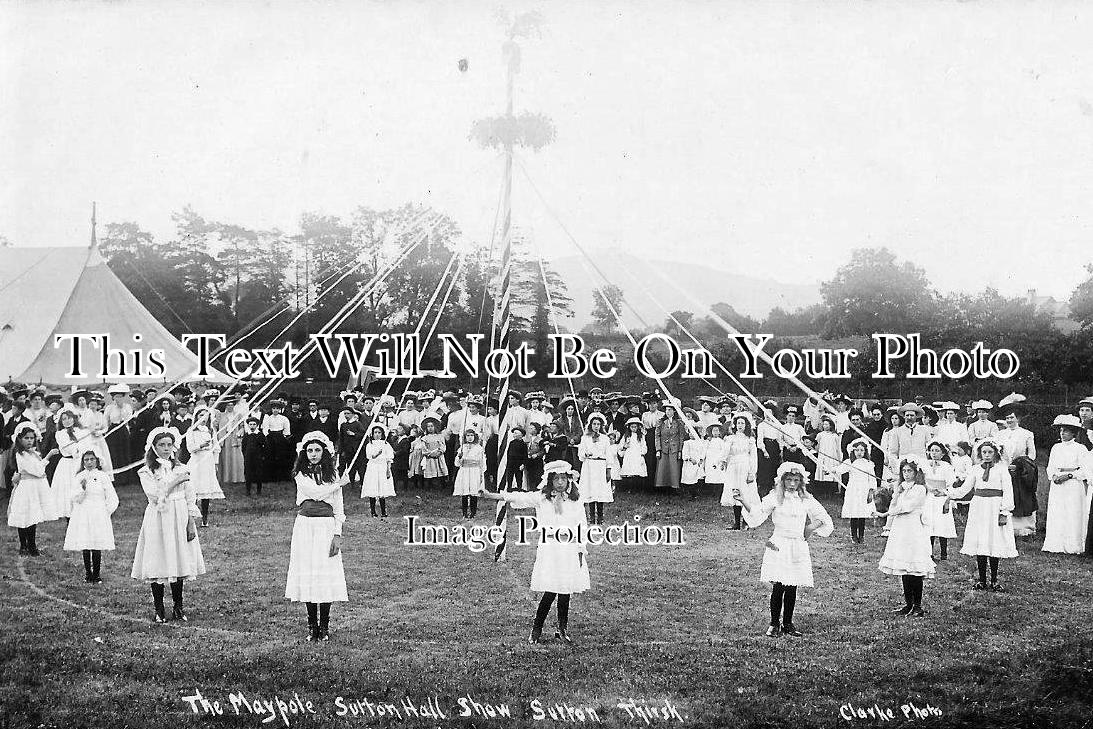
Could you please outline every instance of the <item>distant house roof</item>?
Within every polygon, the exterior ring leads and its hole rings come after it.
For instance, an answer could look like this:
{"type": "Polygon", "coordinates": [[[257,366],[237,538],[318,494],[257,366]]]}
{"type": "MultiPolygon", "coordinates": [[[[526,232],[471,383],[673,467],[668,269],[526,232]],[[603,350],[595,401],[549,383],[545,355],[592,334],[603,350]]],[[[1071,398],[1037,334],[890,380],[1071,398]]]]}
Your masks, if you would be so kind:
{"type": "Polygon", "coordinates": [[[1061,302],[1050,296],[1038,296],[1035,289],[1029,289],[1028,294],[1028,301],[1035,307],[1038,312],[1044,312],[1050,314],[1053,318],[1055,326],[1062,331],[1067,332],[1079,329],[1080,324],[1071,318],[1071,311],[1068,302],[1061,302]]]}

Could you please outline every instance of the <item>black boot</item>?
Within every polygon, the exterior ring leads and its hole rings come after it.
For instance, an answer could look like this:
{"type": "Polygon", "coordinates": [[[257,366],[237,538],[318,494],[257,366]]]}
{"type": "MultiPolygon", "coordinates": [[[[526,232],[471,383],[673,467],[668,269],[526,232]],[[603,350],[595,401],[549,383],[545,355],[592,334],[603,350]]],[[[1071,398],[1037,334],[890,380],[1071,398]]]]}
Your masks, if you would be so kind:
{"type": "Polygon", "coordinates": [[[555,634],[555,638],[563,641],[568,644],[573,644],[572,638],[567,634],[568,620],[568,615],[570,599],[570,594],[558,595],[558,623],[559,629],[555,634]]]}
{"type": "Polygon", "coordinates": [[[380,516],[384,519],[388,518],[386,503],[386,498],[379,498],[380,510],[380,516]]]}
{"type": "Polygon", "coordinates": [[[200,502],[201,524],[202,527],[208,527],[208,520],[210,501],[209,499],[201,499],[200,502]]]}
{"type": "Polygon", "coordinates": [[[36,525],[28,527],[28,555],[33,556],[41,556],[36,544],[36,525]]]}
{"type": "Polygon", "coordinates": [[[155,613],[154,622],[158,624],[166,622],[164,602],[164,597],[165,589],[162,583],[155,582],[151,584],[155,613]]]}
{"type": "Polygon", "coordinates": [[[170,583],[173,602],[173,610],[172,619],[180,621],[189,622],[183,610],[183,578],[170,583]]]}
{"type": "Polygon", "coordinates": [[[28,555],[27,536],[27,528],[18,528],[17,530],[20,544],[19,549],[19,555],[24,556],[28,555]]]}
{"type": "Polygon", "coordinates": [[[369,497],[370,509],[370,514],[372,518],[377,518],[376,503],[376,499],[372,497],[369,497]]]}
{"type": "Polygon", "coordinates": [[[98,584],[102,582],[100,575],[102,554],[101,550],[92,550],[91,554],[92,560],[92,582],[98,584]]]}

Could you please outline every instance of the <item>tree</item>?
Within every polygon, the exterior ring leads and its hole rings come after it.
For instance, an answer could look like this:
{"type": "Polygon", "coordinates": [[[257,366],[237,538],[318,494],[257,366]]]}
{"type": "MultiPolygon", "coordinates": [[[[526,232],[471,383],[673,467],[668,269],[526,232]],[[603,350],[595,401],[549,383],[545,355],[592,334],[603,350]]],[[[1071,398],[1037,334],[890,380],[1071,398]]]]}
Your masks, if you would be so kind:
{"type": "Polygon", "coordinates": [[[1093,263],[1084,266],[1089,277],[1075,288],[1069,300],[1069,305],[1072,318],[1081,323],[1082,327],[1090,327],[1093,323],[1093,263]]]}
{"type": "Polygon", "coordinates": [[[761,326],[762,332],[785,336],[797,336],[815,334],[819,334],[823,329],[827,314],[827,306],[822,303],[818,303],[788,313],[780,307],[776,307],[770,311],[761,326]]]}
{"type": "Polygon", "coordinates": [[[593,321],[603,332],[614,332],[617,328],[616,312],[621,318],[621,309],[624,299],[623,289],[614,284],[608,284],[593,292],[594,307],[592,313],[593,321]]]}
{"type": "Polygon", "coordinates": [[[930,310],[933,302],[933,294],[923,269],[908,262],[899,263],[893,253],[886,248],[862,248],[853,250],[850,262],[838,269],[833,279],[821,285],[821,295],[830,312],[824,334],[830,338],[854,334],[870,335],[877,332],[897,332],[914,331],[914,324],[922,320],[930,310]]]}
{"type": "Polygon", "coordinates": [[[695,315],[691,312],[682,310],[678,310],[671,313],[670,317],[666,321],[664,325],[664,333],[669,334],[682,334],[684,328],[690,332],[692,329],[692,322],[695,315]]]}

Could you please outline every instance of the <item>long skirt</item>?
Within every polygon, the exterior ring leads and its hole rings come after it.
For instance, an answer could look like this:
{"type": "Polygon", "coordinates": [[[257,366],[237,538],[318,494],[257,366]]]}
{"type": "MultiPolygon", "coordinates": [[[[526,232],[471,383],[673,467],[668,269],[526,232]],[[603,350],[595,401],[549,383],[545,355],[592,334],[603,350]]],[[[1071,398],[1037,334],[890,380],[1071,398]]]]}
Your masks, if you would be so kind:
{"type": "Polygon", "coordinates": [[[680,489],[682,471],[682,461],[680,453],[666,453],[665,451],[657,462],[655,488],[663,488],[680,489]]]}
{"type": "Polygon", "coordinates": [[[31,478],[24,476],[14,488],[9,499],[7,521],[9,527],[24,528],[58,518],[57,511],[57,502],[46,478],[31,478]]]}
{"type": "Polygon", "coordinates": [[[198,499],[224,499],[225,496],[217,478],[217,468],[214,454],[208,450],[201,450],[191,455],[188,465],[191,476],[191,484],[198,499]]]}
{"type": "Polygon", "coordinates": [[[237,435],[233,434],[227,437],[223,444],[223,448],[219,456],[219,481],[224,484],[237,483],[245,480],[245,467],[241,445],[241,440],[237,435]]]}
{"type": "Polygon", "coordinates": [[[720,502],[721,506],[741,506],[745,503],[755,503],[759,501],[757,481],[747,482],[749,463],[745,460],[737,458],[729,460],[727,468],[724,472],[724,485],[720,502]],[[734,487],[741,491],[742,499],[735,499],[732,494],[734,487]]]}
{"type": "MultiPolygon", "coordinates": [[[[123,425],[113,432],[109,432],[106,438],[106,442],[113,468],[117,469],[124,468],[132,463],[129,442],[129,430],[127,425],[123,425]]],[[[115,475],[115,483],[121,485],[136,483],[135,469],[130,469],[115,475]]]]}
{"type": "Polygon", "coordinates": [[[268,472],[266,480],[271,482],[288,480],[292,465],[294,453],[294,447],[290,439],[280,432],[272,432],[267,435],[267,460],[268,472]]]}
{"type": "Polygon", "coordinates": [[[159,581],[170,581],[181,577],[191,579],[206,572],[199,537],[187,542],[186,531],[189,514],[187,503],[183,498],[167,499],[162,512],[157,506],[149,504],[146,508],[137,542],[131,576],[136,579],[159,581]]]}
{"type": "Polygon", "coordinates": [[[614,502],[611,484],[607,477],[607,462],[603,460],[590,460],[582,462],[579,483],[580,498],[584,502],[609,503],[614,502]]]}
{"type": "Polygon", "coordinates": [[[68,551],[95,550],[115,550],[115,542],[110,513],[107,511],[104,499],[87,496],[83,502],[74,504],[70,522],[67,528],[63,548],[68,551]]]}
{"type": "Polygon", "coordinates": [[[331,602],[348,602],[347,589],[341,553],[331,558],[329,552],[335,532],[336,522],[334,517],[307,517],[298,515],[293,526],[285,597],[291,601],[320,603],[331,602]]]}
{"type": "Polygon", "coordinates": [[[590,588],[590,579],[587,562],[579,544],[552,540],[545,543],[541,542],[538,546],[532,574],[530,587],[532,591],[562,594],[580,593],[590,588]]]}
{"type": "Polygon", "coordinates": [[[1086,509],[1087,495],[1084,483],[1079,480],[1069,480],[1059,484],[1053,483],[1050,488],[1048,499],[1046,533],[1042,551],[1075,554],[1081,553],[1084,549],[1084,537],[1087,524],[1086,509]]]}
{"type": "Polygon", "coordinates": [[[655,429],[649,429],[645,434],[645,439],[647,450],[644,456],[647,476],[644,480],[649,484],[654,479],[657,473],[657,461],[655,443],[655,429]]]}
{"type": "Polygon", "coordinates": [[[51,483],[51,490],[56,502],[56,512],[59,517],[70,517],[72,511],[74,494],[80,488],[75,479],[77,468],[75,457],[62,457],[54,473],[51,483]]]}

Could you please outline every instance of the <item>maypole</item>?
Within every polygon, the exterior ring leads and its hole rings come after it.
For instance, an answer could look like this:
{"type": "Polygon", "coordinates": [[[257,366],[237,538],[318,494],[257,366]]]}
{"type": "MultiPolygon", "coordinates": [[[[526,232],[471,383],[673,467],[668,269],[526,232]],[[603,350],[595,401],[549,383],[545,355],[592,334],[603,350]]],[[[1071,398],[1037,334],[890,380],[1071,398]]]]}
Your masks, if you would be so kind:
{"type": "MultiPolygon", "coordinates": [[[[492,345],[498,349],[508,349],[511,323],[512,211],[512,176],[514,151],[517,146],[538,150],[553,141],[554,131],[552,123],[544,115],[525,112],[518,116],[514,115],[514,83],[521,64],[521,49],[516,39],[537,34],[541,18],[536,12],[501,18],[508,25],[507,38],[502,48],[506,69],[506,102],[504,115],[478,120],[472,127],[471,135],[482,147],[501,149],[504,161],[500,215],[501,262],[497,285],[493,323],[497,336],[492,345]]],[[[499,429],[496,455],[498,490],[504,490],[503,478],[507,466],[508,430],[508,377],[500,382],[498,425],[499,429]]],[[[499,500],[495,520],[497,526],[507,525],[507,502],[499,500]]],[[[507,540],[503,540],[495,549],[494,560],[505,560],[507,540]]]]}

